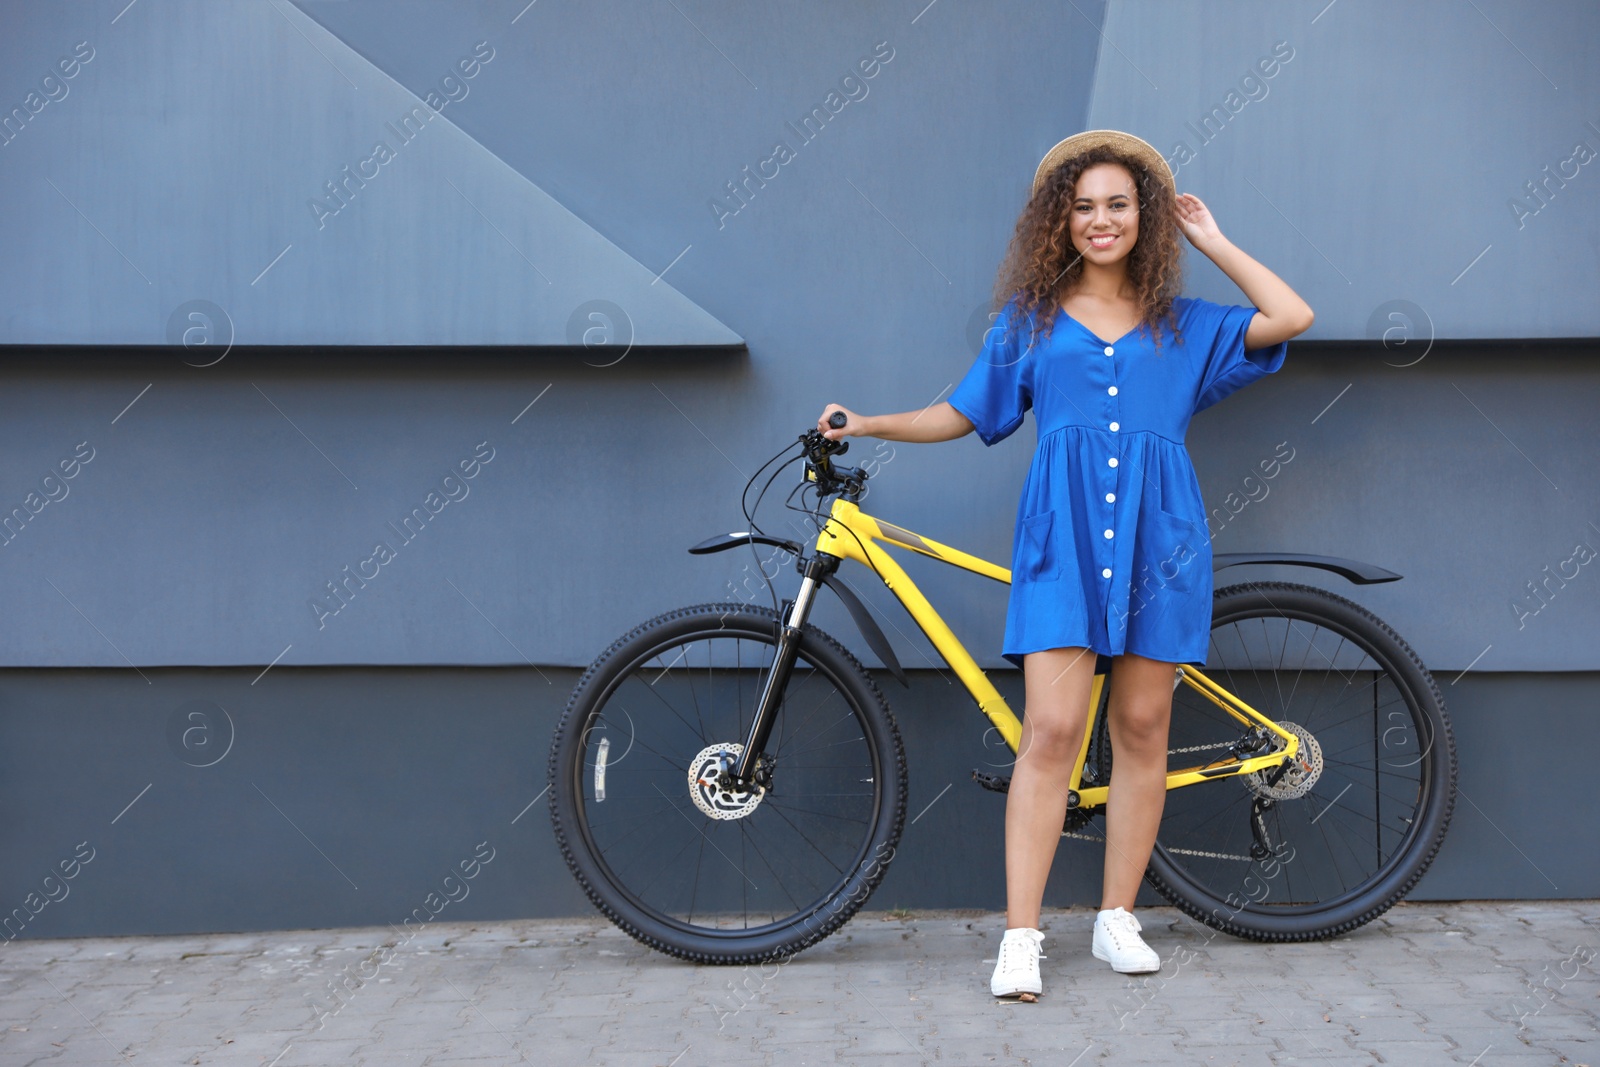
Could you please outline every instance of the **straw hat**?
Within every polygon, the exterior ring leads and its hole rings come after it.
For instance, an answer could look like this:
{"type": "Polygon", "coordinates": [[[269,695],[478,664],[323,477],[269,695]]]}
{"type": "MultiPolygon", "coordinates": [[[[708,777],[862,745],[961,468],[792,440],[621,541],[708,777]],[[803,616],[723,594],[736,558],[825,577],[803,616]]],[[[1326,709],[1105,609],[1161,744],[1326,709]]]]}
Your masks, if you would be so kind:
{"type": "Polygon", "coordinates": [[[1035,175],[1032,192],[1036,193],[1049,174],[1065,160],[1092,148],[1108,146],[1145,164],[1156,177],[1162,179],[1175,196],[1175,181],[1173,173],[1162,155],[1150,144],[1131,134],[1113,130],[1094,130],[1072,135],[1062,140],[1049,150],[1041,161],[1035,175]]]}

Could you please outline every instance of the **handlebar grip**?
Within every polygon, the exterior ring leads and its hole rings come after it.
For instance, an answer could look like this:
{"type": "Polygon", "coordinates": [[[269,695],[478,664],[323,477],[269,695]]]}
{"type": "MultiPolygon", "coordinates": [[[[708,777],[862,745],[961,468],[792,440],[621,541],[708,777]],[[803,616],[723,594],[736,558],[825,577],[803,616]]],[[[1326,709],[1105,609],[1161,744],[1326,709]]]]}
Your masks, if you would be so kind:
{"type": "Polygon", "coordinates": [[[828,422],[830,427],[836,429],[844,427],[848,421],[848,416],[842,411],[835,411],[829,417],[828,422]]]}

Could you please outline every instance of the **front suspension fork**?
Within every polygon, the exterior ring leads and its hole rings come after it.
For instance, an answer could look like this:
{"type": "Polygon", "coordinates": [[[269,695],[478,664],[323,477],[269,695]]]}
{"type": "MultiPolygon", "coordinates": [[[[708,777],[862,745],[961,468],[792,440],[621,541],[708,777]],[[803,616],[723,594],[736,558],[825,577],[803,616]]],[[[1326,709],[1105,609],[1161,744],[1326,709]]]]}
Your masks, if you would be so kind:
{"type": "Polygon", "coordinates": [[[780,612],[778,639],[773,662],[768,671],[742,751],[733,770],[732,777],[739,782],[749,782],[767,741],[796,657],[803,630],[817,591],[825,578],[836,569],[840,561],[823,553],[817,553],[803,561],[801,586],[794,600],[784,602],[784,611],[780,612]]]}

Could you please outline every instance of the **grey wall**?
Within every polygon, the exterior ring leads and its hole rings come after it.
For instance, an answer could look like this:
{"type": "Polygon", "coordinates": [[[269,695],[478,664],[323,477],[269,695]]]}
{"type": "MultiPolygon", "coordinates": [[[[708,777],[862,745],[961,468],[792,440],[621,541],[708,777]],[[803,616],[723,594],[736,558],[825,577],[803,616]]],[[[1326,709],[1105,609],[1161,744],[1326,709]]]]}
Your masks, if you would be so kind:
{"type": "MultiPolygon", "coordinates": [[[[1138,131],[1178,164],[1178,185],[1206,200],[1230,237],[1299,285],[1319,315],[1310,338],[1369,338],[1405,324],[1388,318],[1390,301],[1407,301],[1415,308],[1403,316],[1419,335],[1455,338],[1591,337],[1600,331],[1600,306],[1591,298],[1600,282],[1600,71],[1587,44],[1600,35],[1600,7],[1578,0],[1536,3],[1484,0],[1462,5],[1374,0],[1222,1],[1203,4],[1117,1],[1108,6],[1089,122],[1138,131]],[[1244,81],[1281,41],[1291,58],[1270,77],[1244,81]],[[1202,139],[1193,128],[1216,106],[1220,116],[1202,139]]],[[[1225,278],[1205,261],[1194,291],[1215,299],[1234,292],[1225,278]]]]}
{"type": "MultiPolygon", "coordinates": [[[[608,368],[569,355],[513,365],[498,357],[392,358],[378,375],[359,358],[237,354],[201,375],[175,358],[12,359],[0,401],[0,445],[13,507],[84,440],[95,455],[0,551],[0,578],[9,602],[2,653],[12,666],[283,664],[583,664],[640,618],[682,603],[761,594],[745,556],[690,557],[682,550],[707,535],[744,526],[736,501],[746,478],[831,397],[874,411],[930,400],[964,368],[961,353],[920,374],[921,387],[880,380],[871,363],[832,370],[837,387],[791,382],[785,399],[770,378],[805,372],[744,357],[635,354],[608,368]],[[494,457],[407,545],[394,530],[483,441],[494,457]],[[325,585],[359,569],[381,539],[397,552],[335,615],[318,615],[310,601],[337,604],[325,585]]],[[[1216,551],[1275,549],[1353,556],[1400,572],[1404,581],[1361,589],[1358,598],[1403,633],[1435,670],[1542,670],[1589,669],[1596,661],[1600,590],[1591,565],[1566,565],[1579,541],[1600,549],[1595,493],[1600,377],[1591,348],[1528,351],[1509,346],[1434,355],[1409,368],[1386,366],[1383,352],[1295,347],[1284,371],[1195,418],[1190,443],[1213,518],[1216,551]],[[1286,443],[1294,457],[1235,517],[1249,474],[1286,443]]],[[[881,465],[868,510],[1004,563],[1016,499],[1034,441],[1027,430],[989,451],[973,438],[938,446],[856,444],[881,465]]],[[[919,558],[907,567],[981,661],[998,667],[1005,587],[919,558]]],[[[932,650],[887,592],[857,580],[908,665],[931,666],[932,650]]],[[[1331,575],[1253,567],[1223,577],[1283,577],[1355,592],[1331,575]]],[[[829,603],[820,621],[837,632],[849,625],[829,603]]]]}
{"type": "MultiPolygon", "coordinates": [[[[253,687],[254,670],[154,670],[150,687],[128,671],[12,671],[0,702],[0,906],[13,923],[6,936],[45,937],[399,924],[432,893],[459,897],[438,914],[455,920],[592,914],[554,844],[544,787],[549,738],[578,671],[518,669],[275,669],[253,687]],[[215,756],[169,741],[174,719],[209,706],[215,756]],[[92,853],[75,878],[45,887],[57,897],[20,925],[13,916],[60,861],[92,853]],[[474,879],[443,884],[448,873],[476,855],[493,855],[474,879]]],[[[1544,749],[1528,742],[1525,717],[1505,713],[1526,702],[1539,706],[1538,723],[1553,735],[1591,738],[1596,675],[1474,673],[1447,691],[1462,768],[1456,814],[1442,850],[1411,899],[1592,897],[1600,893],[1600,858],[1550,812],[1580,801],[1581,782],[1556,795],[1515,786],[1541,774],[1544,749]]],[[[984,745],[988,722],[936,671],[913,671],[910,690],[879,674],[906,740],[912,816],[892,867],[870,906],[1003,908],[1003,798],[971,783],[970,770],[999,759],[984,745]]],[[[1101,846],[1064,839],[1045,895],[1048,906],[1096,903],[1100,895],[1101,846]]],[[[1020,677],[1009,671],[998,679],[1001,690],[1020,708],[1020,677]]]]}
{"type": "MultiPolygon", "coordinates": [[[[626,309],[629,335],[649,344],[737,344],[738,336],[657,277],[665,262],[648,269],[450,122],[459,108],[499,79],[499,47],[515,50],[506,27],[457,26],[433,42],[442,49],[429,86],[408,90],[290,3],[157,2],[134,7],[98,3],[29,10],[13,19],[4,46],[7,122],[0,123],[8,260],[3,276],[13,303],[2,335],[7,343],[168,344],[195,330],[210,344],[196,364],[219,358],[227,344],[564,344],[592,301],[626,309]]],[[[426,23],[408,18],[399,24],[416,33],[426,23]]]]}
{"type": "MultiPolygon", "coordinates": [[[[751,19],[741,8],[358,0],[208,4],[191,0],[97,1],[66,6],[12,5],[0,49],[0,114],[22,107],[0,140],[8,305],[0,330],[4,343],[166,343],[168,315],[187,299],[211,299],[229,314],[241,343],[560,343],[568,314],[584,299],[621,303],[647,339],[738,336],[677,298],[673,286],[723,321],[756,321],[743,290],[775,280],[750,268],[764,260],[798,267],[796,244],[834,252],[835,278],[780,272],[800,302],[832,308],[850,271],[896,244],[893,331],[953,298],[964,310],[981,288],[1044,148],[1084,125],[1133,129],[1170,156],[1185,187],[1203,194],[1231,234],[1309,291],[1320,314],[1313,338],[1368,338],[1371,314],[1388,300],[1415,301],[1440,337],[1591,337],[1600,325],[1600,307],[1570,295],[1593,290],[1600,228],[1590,164],[1600,150],[1600,72],[1585,46],[1600,33],[1600,10],[1582,0],[1447,5],[1356,0],[961,4],[798,4],[751,19]],[[893,56],[810,144],[788,131],[882,41],[893,56]],[[721,226],[709,202],[783,139],[798,155],[721,226]],[[307,206],[383,140],[395,154],[345,191],[349,205],[322,219],[307,206]],[[80,41],[93,57],[70,78],[39,85],[80,41]],[[388,127],[427,102],[423,133],[401,140],[388,127]]],[[[1232,292],[1207,266],[1204,295],[1232,292]]]]}
{"type": "MultiPolygon", "coordinates": [[[[940,399],[973,361],[979,314],[1040,155],[1064,135],[1097,125],[1127,126],[1165,149],[1282,39],[1296,54],[1179,173],[1237,240],[1307,295],[1319,320],[1280,373],[1196,418],[1189,438],[1221,551],[1276,549],[1354,556],[1403,573],[1403,582],[1354,590],[1329,577],[1259,568],[1220,577],[1307,580],[1355,597],[1394,625],[1438,672],[1462,732],[1463,813],[1426,891],[1441,896],[1594,894],[1596,870],[1549,831],[1548,812],[1588,802],[1576,780],[1498,796],[1531,735],[1593,746],[1600,588],[1591,564],[1553,580],[1581,543],[1600,550],[1597,334],[1600,221],[1587,163],[1519,228],[1507,202],[1581,140],[1598,148],[1592,6],[1308,4],[825,4],[746,15],[738,5],[393,4],[374,1],[223,4],[101,1],[8,13],[0,44],[0,108],[16,106],[81,39],[97,54],[0,152],[7,299],[0,322],[0,510],[16,527],[0,540],[0,715],[6,900],[81,839],[108,844],[44,933],[387,921],[477,840],[509,843],[470,905],[484,916],[585,910],[553,854],[540,810],[509,821],[542,786],[543,748],[573,671],[650,613],[741,593],[745,560],[682,553],[709,533],[744,527],[736,498],[748,475],[835,400],[871,413],[940,399]],[[496,56],[426,130],[319,231],[305,201],[481,40],[496,56]],[[172,710],[200,697],[242,710],[241,746],[207,776],[164,747],[172,710]],[[810,143],[785,133],[883,40],[895,54],[810,143]],[[383,540],[396,554],[331,617],[311,605],[383,540]],[[734,214],[727,186],[783,136],[797,153],[734,214]],[[1247,474],[1285,443],[1296,451],[1264,498],[1227,513],[1247,474]],[[168,343],[172,314],[201,299],[212,311],[210,347],[168,343]],[[438,489],[437,511],[410,542],[390,530],[438,489]],[[442,479],[482,444],[494,457],[460,486],[442,479]],[[351,890],[306,840],[350,865],[351,890]]],[[[1000,444],[854,445],[880,465],[868,509],[1003,563],[1033,433],[1000,444]]],[[[913,804],[967,773],[977,719],[964,696],[926,678],[897,702],[913,753],[913,804]]],[[[995,905],[998,882],[938,882],[928,824],[998,829],[999,798],[978,794],[929,815],[881,901],[995,905]]],[[[914,557],[906,565],[985,666],[999,668],[1005,589],[914,557]]],[[[858,580],[910,668],[932,668],[932,652],[888,596],[858,580]]],[[[1203,262],[1191,262],[1191,292],[1232,303],[1243,298],[1203,262]]],[[[819,625],[848,637],[848,621],[825,603],[819,625]]],[[[1093,891],[1061,881],[1062,902],[1093,891]]]]}

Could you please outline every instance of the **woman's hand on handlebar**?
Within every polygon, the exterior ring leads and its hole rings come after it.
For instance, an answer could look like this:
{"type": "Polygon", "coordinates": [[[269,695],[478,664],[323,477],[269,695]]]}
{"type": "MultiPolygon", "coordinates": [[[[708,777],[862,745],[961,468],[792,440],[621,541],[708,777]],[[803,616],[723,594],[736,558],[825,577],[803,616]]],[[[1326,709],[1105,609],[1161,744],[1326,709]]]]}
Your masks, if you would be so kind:
{"type": "Polygon", "coordinates": [[[956,439],[974,431],[973,424],[948,402],[944,401],[920,410],[870,416],[859,415],[837,404],[828,404],[817,424],[817,430],[828,439],[836,441],[845,436],[871,436],[885,440],[915,442],[936,442],[956,439]],[[829,425],[829,416],[841,412],[848,419],[843,427],[834,428],[829,425]]]}
{"type": "Polygon", "coordinates": [[[817,423],[817,430],[829,440],[837,441],[846,436],[866,436],[865,418],[837,404],[827,404],[817,423]],[[846,421],[842,427],[834,427],[830,422],[830,417],[836,413],[843,413],[846,421]]]}

